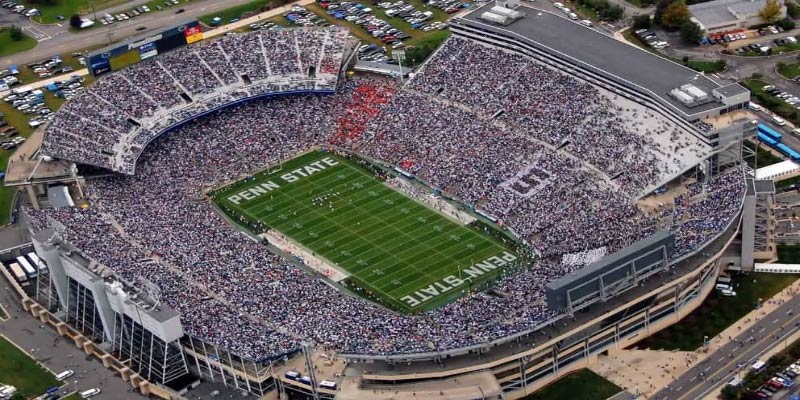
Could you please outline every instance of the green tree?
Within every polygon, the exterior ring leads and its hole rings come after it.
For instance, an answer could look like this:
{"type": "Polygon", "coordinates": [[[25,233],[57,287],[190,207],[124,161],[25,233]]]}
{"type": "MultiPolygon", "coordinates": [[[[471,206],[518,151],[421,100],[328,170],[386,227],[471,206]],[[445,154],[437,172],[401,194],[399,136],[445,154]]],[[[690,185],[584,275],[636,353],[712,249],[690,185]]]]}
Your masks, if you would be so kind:
{"type": "Polygon", "coordinates": [[[624,9],[617,5],[610,5],[610,6],[601,11],[599,11],[599,15],[601,19],[609,21],[616,21],[622,18],[624,14],[624,9]]]}
{"type": "Polygon", "coordinates": [[[800,6],[796,3],[794,2],[788,1],[784,3],[787,7],[787,12],[788,16],[795,19],[800,18],[800,6]]]}
{"type": "Polygon", "coordinates": [[[778,20],[777,25],[779,26],[785,30],[790,30],[795,28],[796,24],[794,20],[788,17],[778,20]]]}
{"type": "Polygon", "coordinates": [[[80,28],[82,23],[82,20],[79,14],[73,14],[70,18],[69,22],[70,26],[76,28],[80,28]]]}
{"type": "Polygon", "coordinates": [[[19,41],[23,39],[23,34],[20,28],[15,25],[12,25],[10,29],[10,38],[14,41],[19,41]]]}
{"type": "MultiPolygon", "coordinates": [[[[686,22],[689,20],[690,14],[687,6],[684,0],[678,0],[669,5],[664,11],[661,20],[661,24],[664,28],[673,30],[678,29],[686,22]]],[[[771,2],[776,0],[767,0],[771,2]]]]}
{"type": "Polygon", "coordinates": [[[778,0],[766,0],[764,7],[759,11],[759,15],[765,22],[770,23],[777,21],[780,18],[782,9],[781,4],[778,0]]]}
{"type": "Polygon", "coordinates": [[[680,34],[683,41],[687,44],[698,44],[701,39],[703,35],[702,29],[695,23],[689,20],[687,20],[681,25],[680,30],[680,34]]]}
{"type": "Polygon", "coordinates": [[[656,4],[656,8],[653,17],[653,23],[660,26],[662,21],[663,13],[675,0],[657,0],[656,4]]]}
{"type": "Polygon", "coordinates": [[[647,14],[638,15],[633,18],[633,29],[636,30],[643,29],[647,29],[651,28],[652,24],[651,19],[651,15],[647,14]]]}

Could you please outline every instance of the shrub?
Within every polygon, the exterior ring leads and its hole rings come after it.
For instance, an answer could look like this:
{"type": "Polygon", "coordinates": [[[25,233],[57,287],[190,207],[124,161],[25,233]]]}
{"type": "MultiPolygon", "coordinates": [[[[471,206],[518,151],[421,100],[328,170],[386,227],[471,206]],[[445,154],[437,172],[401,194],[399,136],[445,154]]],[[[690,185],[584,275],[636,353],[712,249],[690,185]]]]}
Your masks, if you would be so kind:
{"type": "Polygon", "coordinates": [[[638,15],[633,18],[633,30],[648,29],[652,27],[651,15],[647,14],[642,15],[638,15]]]}
{"type": "Polygon", "coordinates": [[[19,27],[16,26],[16,25],[12,25],[10,29],[10,38],[14,41],[18,41],[22,40],[23,36],[23,34],[19,27]]]}

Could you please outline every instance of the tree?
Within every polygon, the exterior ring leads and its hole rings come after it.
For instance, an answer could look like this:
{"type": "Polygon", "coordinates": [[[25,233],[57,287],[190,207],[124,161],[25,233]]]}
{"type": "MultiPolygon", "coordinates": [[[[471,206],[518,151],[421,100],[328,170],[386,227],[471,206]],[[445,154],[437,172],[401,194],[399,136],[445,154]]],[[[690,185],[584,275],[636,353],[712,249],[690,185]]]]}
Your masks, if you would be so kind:
{"type": "Polygon", "coordinates": [[[624,9],[617,5],[611,5],[603,10],[599,10],[599,15],[601,19],[609,21],[616,21],[622,18],[624,14],[624,9]]]}
{"type": "Polygon", "coordinates": [[[788,16],[795,19],[800,18],[800,7],[797,3],[788,1],[784,3],[787,7],[787,12],[788,16]]]}
{"type": "Polygon", "coordinates": [[[633,18],[633,30],[646,29],[650,29],[652,24],[651,21],[651,17],[648,13],[643,15],[638,15],[633,18]]]}
{"type": "Polygon", "coordinates": [[[689,20],[690,14],[688,8],[683,0],[678,0],[669,5],[664,11],[661,20],[661,25],[666,29],[673,29],[671,30],[679,29],[683,24],[689,20]]]}
{"type": "Polygon", "coordinates": [[[661,24],[662,18],[664,11],[676,0],[658,0],[656,4],[656,8],[653,17],[653,23],[660,26],[661,24]]]}
{"type": "Polygon", "coordinates": [[[790,30],[795,28],[796,27],[796,23],[791,18],[787,17],[778,21],[777,24],[779,26],[785,30],[790,30]]]}
{"type": "Polygon", "coordinates": [[[698,44],[701,39],[703,35],[702,30],[699,25],[689,20],[688,20],[682,24],[680,28],[680,34],[683,41],[687,44],[698,44]]]}
{"type": "Polygon", "coordinates": [[[82,20],[79,14],[73,14],[70,18],[69,22],[70,26],[76,28],[80,28],[82,23],[82,20]]]}
{"type": "Polygon", "coordinates": [[[781,4],[778,0],[766,0],[765,6],[759,11],[759,15],[765,22],[770,23],[777,21],[781,17],[781,13],[782,9],[781,4]]]}
{"type": "Polygon", "coordinates": [[[12,25],[10,29],[10,38],[14,41],[19,41],[23,39],[23,34],[20,28],[15,25],[12,25]]]}

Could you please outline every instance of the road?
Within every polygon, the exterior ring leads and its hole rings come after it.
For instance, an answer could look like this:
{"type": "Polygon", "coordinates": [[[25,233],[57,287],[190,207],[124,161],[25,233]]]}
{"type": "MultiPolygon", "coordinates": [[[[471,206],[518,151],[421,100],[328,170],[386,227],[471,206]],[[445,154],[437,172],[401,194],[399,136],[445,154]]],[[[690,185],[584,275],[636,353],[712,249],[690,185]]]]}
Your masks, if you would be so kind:
{"type": "Polygon", "coordinates": [[[0,68],[5,68],[13,64],[24,64],[48,58],[56,54],[70,53],[93,46],[107,44],[111,41],[117,41],[127,37],[141,35],[185,20],[220,11],[231,7],[250,2],[252,0],[195,0],[190,3],[182,4],[166,10],[147,13],[130,20],[75,33],[68,31],[66,24],[58,25],[41,25],[35,24],[16,14],[11,13],[8,9],[0,8],[0,24],[7,24],[12,21],[22,27],[29,26],[33,29],[42,31],[47,37],[31,50],[0,58],[0,68]],[[186,11],[180,14],[175,14],[179,7],[186,11]],[[145,31],[136,31],[141,26],[147,27],[145,31]]]}
{"type": "Polygon", "coordinates": [[[739,366],[745,371],[761,355],[774,346],[786,346],[785,338],[789,336],[800,328],[800,296],[796,296],[778,307],[772,312],[764,316],[748,330],[743,331],[732,340],[712,353],[702,362],[698,364],[679,377],[671,384],[650,398],[658,400],[692,400],[702,398],[735,375],[739,366]]]}
{"type": "Polygon", "coordinates": [[[131,390],[130,386],[108,369],[104,368],[100,362],[92,357],[88,357],[71,342],[62,338],[51,328],[44,326],[21,308],[15,294],[5,282],[4,278],[0,278],[2,285],[0,289],[0,302],[9,315],[10,319],[6,321],[0,321],[0,333],[22,348],[38,361],[55,373],[70,369],[75,372],[59,393],[64,394],[70,392],[87,390],[96,387],[101,389],[103,393],[93,398],[100,399],[140,400],[144,398],[131,390]]]}

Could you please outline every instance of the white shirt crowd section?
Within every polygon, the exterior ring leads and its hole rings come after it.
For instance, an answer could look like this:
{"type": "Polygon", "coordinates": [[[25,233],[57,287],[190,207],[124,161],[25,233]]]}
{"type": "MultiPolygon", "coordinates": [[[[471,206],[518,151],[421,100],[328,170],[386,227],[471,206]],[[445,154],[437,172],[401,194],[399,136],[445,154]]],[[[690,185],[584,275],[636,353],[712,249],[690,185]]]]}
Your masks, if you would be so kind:
{"type": "MultiPolygon", "coordinates": [[[[252,360],[274,357],[297,350],[302,339],[343,352],[386,355],[440,351],[490,342],[532,328],[557,314],[545,305],[544,285],[580,267],[561,263],[563,255],[604,248],[611,254],[665,226],[676,235],[676,257],[696,250],[727,227],[740,208],[744,185],[741,168],[731,168],[704,184],[693,185],[674,208],[645,216],[630,194],[648,185],[670,169],[647,136],[627,133],[614,108],[590,86],[539,67],[522,58],[460,40],[451,40],[406,89],[378,78],[356,78],[341,82],[334,96],[307,95],[258,100],[199,118],[154,141],[139,158],[136,175],[119,175],[87,181],[90,209],[26,210],[34,229],[41,229],[55,220],[66,226],[65,237],[88,257],[106,265],[132,283],[140,276],[158,284],[166,303],[180,312],[187,333],[252,360]],[[416,315],[401,315],[345,293],[277,256],[225,222],[203,196],[204,187],[235,179],[328,141],[383,160],[415,173],[443,191],[496,216],[543,256],[533,267],[501,278],[490,291],[471,293],[448,305],[416,315]],[[529,77],[514,78],[514,91],[495,73],[510,68],[529,77]],[[616,183],[604,174],[623,169],[625,178],[616,183]],[[499,124],[486,118],[502,107],[506,110],[499,124]],[[549,145],[570,137],[567,153],[549,145]],[[356,109],[369,117],[352,118],[356,109]],[[467,64],[474,72],[461,74],[467,64]]],[[[272,71],[294,68],[294,62],[268,63],[272,71]]],[[[129,82],[128,71],[103,80],[129,82]]],[[[145,113],[151,106],[146,102],[125,112],[145,113]]],[[[103,106],[90,120],[103,121],[103,106]]],[[[289,42],[282,42],[286,52],[294,49],[289,42]]]]}
{"type": "Polygon", "coordinates": [[[604,258],[607,254],[607,250],[604,246],[600,248],[588,250],[582,252],[562,255],[561,263],[563,266],[572,268],[577,267],[581,268],[587,266],[604,258]]]}
{"type": "Polygon", "coordinates": [[[136,161],[144,146],[167,127],[201,113],[246,97],[300,90],[334,90],[340,69],[348,30],[335,27],[321,29],[296,28],[273,31],[260,31],[242,35],[228,36],[187,46],[146,60],[117,72],[102,77],[84,93],[64,106],[46,129],[42,152],[51,156],[106,168],[119,172],[133,173],[136,161]]]}

